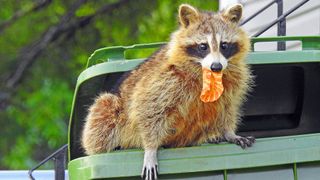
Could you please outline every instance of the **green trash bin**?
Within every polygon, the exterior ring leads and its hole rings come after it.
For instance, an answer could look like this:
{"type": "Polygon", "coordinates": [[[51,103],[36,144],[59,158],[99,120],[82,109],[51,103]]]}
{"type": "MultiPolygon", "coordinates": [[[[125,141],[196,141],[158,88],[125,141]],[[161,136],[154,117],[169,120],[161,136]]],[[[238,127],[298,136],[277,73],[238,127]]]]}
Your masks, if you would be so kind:
{"type": "MultiPolygon", "coordinates": [[[[172,179],[257,180],[281,180],[285,179],[300,180],[313,180],[320,179],[320,110],[319,106],[320,98],[320,36],[309,36],[305,37],[280,37],[252,38],[252,44],[264,42],[281,41],[300,41],[302,45],[302,50],[296,51],[253,51],[249,53],[247,60],[252,66],[256,84],[244,107],[244,115],[243,122],[239,129],[239,133],[243,135],[253,135],[257,137],[257,143],[252,147],[244,150],[233,144],[223,143],[218,145],[204,144],[200,146],[170,149],[160,149],[158,153],[160,179],[172,179]]],[[[158,47],[165,43],[154,43],[152,44],[142,44],[130,46],[107,47],[95,51],[88,60],[87,69],[82,72],[78,79],[75,91],[69,127],[68,153],[69,157],[69,179],[73,180],[92,179],[139,179],[143,161],[143,151],[138,149],[116,151],[108,153],[89,156],[85,156],[81,147],[80,140],[81,132],[88,107],[92,104],[94,99],[100,92],[111,90],[112,86],[123,73],[132,70],[145,59],[134,59],[126,60],[124,51],[158,47]]]]}

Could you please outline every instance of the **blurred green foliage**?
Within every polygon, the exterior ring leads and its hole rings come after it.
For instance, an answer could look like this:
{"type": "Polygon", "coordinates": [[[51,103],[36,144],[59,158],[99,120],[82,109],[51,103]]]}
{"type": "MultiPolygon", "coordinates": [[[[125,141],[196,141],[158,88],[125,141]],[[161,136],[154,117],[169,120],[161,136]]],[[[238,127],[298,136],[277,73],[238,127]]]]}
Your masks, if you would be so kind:
{"type": "MultiPolygon", "coordinates": [[[[189,3],[201,9],[212,10],[217,8],[217,0],[174,0],[138,0],[125,2],[116,8],[103,12],[98,12],[100,7],[117,2],[117,0],[97,0],[84,2],[77,10],[73,18],[81,18],[96,14],[93,20],[66,32],[48,44],[27,70],[19,84],[14,88],[9,90],[12,94],[8,106],[0,110],[0,169],[29,169],[56,149],[67,142],[68,119],[70,111],[74,88],[77,76],[84,68],[88,57],[94,50],[105,46],[122,45],[163,41],[167,41],[171,32],[177,28],[177,8],[182,3],[189,3]]],[[[32,43],[38,41],[49,28],[57,24],[66,13],[72,8],[74,1],[52,0],[45,6],[33,11],[32,8],[37,0],[0,0],[0,25],[9,20],[18,12],[27,12],[0,31],[0,82],[4,82],[21,62],[17,59],[19,55],[23,58],[23,50],[28,47],[32,47],[32,43]]],[[[145,51],[135,56],[146,56],[145,51]]],[[[8,90],[2,83],[1,90],[8,90]]]]}

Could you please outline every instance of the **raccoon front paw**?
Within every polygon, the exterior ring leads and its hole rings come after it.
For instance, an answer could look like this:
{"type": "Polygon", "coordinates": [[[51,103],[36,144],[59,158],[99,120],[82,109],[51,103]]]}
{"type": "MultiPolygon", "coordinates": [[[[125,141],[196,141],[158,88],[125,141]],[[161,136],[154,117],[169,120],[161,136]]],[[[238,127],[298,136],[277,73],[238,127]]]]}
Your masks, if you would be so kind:
{"type": "Polygon", "coordinates": [[[255,141],[255,138],[252,136],[244,137],[238,136],[233,140],[233,144],[234,143],[240,146],[241,146],[242,149],[244,149],[248,147],[251,147],[255,141]]]}
{"type": "Polygon", "coordinates": [[[248,148],[246,147],[251,147],[255,142],[255,138],[252,136],[243,137],[241,136],[236,135],[233,133],[228,133],[224,135],[226,136],[225,137],[228,142],[233,143],[238,145],[243,149],[248,148]]]}
{"type": "Polygon", "coordinates": [[[145,180],[157,180],[158,170],[158,165],[156,164],[152,165],[148,165],[150,166],[146,165],[144,166],[142,171],[141,178],[145,180]]]}
{"type": "Polygon", "coordinates": [[[155,150],[146,150],[145,153],[144,158],[144,162],[141,175],[141,178],[145,180],[157,180],[158,172],[158,167],[156,153],[158,152],[155,150]]]}

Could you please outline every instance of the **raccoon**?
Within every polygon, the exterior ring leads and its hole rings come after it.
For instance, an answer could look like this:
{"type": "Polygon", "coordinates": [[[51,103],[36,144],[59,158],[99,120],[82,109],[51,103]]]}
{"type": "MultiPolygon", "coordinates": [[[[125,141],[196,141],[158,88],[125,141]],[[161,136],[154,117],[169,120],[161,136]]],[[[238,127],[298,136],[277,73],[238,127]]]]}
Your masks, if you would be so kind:
{"type": "Polygon", "coordinates": [[[218,13],[201,11],[187,4],[181,4],[178,11],[179,29],[172,34],[169,43],[165,45],[125,77],[120,84],[118,93],[105,92],[95,99],[94,103],[89,109],[82,135],[82,145],[88,155],[113,151],[117,146],[122,149],[133,148],[144,148],[144,161],[141,176],[145,179],[157,179],[158,172],[157,151],[158,147],[181,147],[197,145],[208,142],[213,144],[223,140],[239,145],[243,148],[250,147],[255,141],[254,137],[242,137],[235,134],[240,120],[241,106],[252,83],[252,77],[250,69],[244,59],[250,48],[250,41],[246,33],[237,25],[242,15],[242,5],[236,4],[218,13]],[[213,102],[204,102],[199,99],[203,84],[202,69],[207,68],[214,72],[221,72],[224,90],[220,98],[213,102]]]}

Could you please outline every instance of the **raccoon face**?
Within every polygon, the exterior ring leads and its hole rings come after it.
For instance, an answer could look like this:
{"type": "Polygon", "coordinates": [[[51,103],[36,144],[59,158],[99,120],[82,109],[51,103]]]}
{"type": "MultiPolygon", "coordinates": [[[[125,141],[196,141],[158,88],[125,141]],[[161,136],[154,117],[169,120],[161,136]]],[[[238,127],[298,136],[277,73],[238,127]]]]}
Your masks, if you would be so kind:
{"type": "Polygon", "coordinates": [[[238,54],[244,54],[240,53],[249,49],[240,41],[248,41],[247,37],[244,38],[245,33],[238,27],[238,23],[242,15],[242,5],[236,4],[221,12],[216,14],[209,12],[200,12],[193,7],[192,6],[183,4],[179,9],[179,16],[180,28],[177,32],[177,38],[173,41],[181,47],[178,49],[183,49],[186,55],[191,60],[200,63],[203,68],[211,69],[213,71],[218,72],[223,70],[233,61],[238,54]]]}

